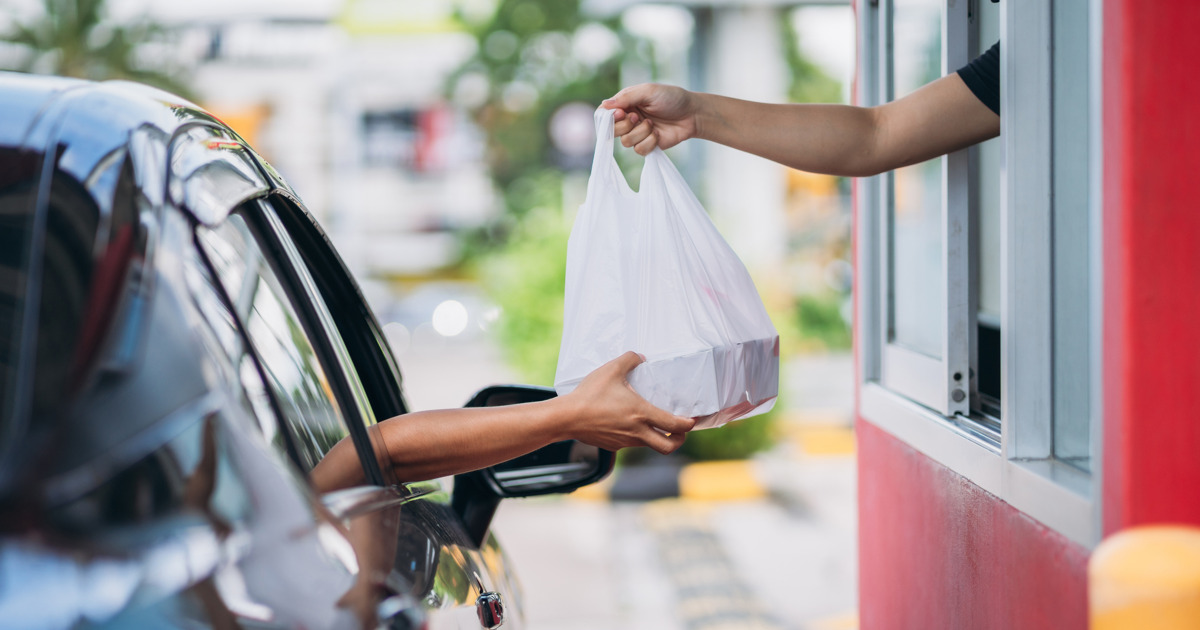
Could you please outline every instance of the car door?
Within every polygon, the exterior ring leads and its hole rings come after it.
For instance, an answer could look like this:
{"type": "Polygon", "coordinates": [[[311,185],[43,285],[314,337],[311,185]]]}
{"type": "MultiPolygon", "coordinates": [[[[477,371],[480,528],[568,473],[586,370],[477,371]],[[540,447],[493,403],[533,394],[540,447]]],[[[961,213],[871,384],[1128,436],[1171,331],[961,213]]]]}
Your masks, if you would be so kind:
{"type": "MultiPolygon", "coordinates": [[[[437,482],[396,484],[386,452],[376,432],[376,408],[387,414],[405,411],[399,388],[399,376],[378,326],[334,252],[305,213],[291,200],[277,199],[272,203],[257,201],[245,204],[215,228],[202,228],[197,235],[226,290],[256,354],[287,436],[294,445],[292,455],[331,508],[345,519],[357,548],[365,549],[374,587],[421,603],[432,612],[433,626],[480,627],[475,604],[483,597],[510,590],[502,557],[494,542],[484,543],[483,551],[471,544],[449,504],[449,497],[437,482]],[[291,232],[280,215],[288,216],[291,232]]],[[[520,627],[516,615],[510,614],[508,627],[520,627]]]]}

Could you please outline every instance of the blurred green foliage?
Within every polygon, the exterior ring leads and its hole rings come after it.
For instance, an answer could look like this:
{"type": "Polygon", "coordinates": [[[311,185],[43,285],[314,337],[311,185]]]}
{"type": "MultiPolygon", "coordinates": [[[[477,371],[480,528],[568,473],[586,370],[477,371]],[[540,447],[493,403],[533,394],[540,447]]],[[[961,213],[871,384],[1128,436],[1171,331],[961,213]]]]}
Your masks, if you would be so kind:
{"type": "Polygon", "coordinates": [[[717,460],[743,459],[770,447],[775,443],[777,418],[781,405],[778,399],[774,408],[766,414],[734,421],[718,428],[691,432],[680,449],[681,453],[693,459],[702,461],[717,460]]]}
{"type": "MultiPolygon", "coordinates": [[[[506,247],[492,251],[476,259],[479,276],[502,311],[497,326],[499,338],[510,362],[530,384],[553,386],[562,332],[566,255],[570,224],[556,208],[543,206],[528,213],[512,234],[506,247]]],[[[556,178],[547,173],[541,180],[542,186],[549,188],[556,178]]]]}
{"type": "Polygon", "coordinates": [[[841,103],[843,99],[843,89],[841,83],[827,74],[818,66],[806,58],[800,51],[798,35],[787,20],[781,20],[786,59],[791,73],[791,81],[788,92],[789,98],[793,103],[841,103]]]}
{"type": "Polygon", "coordinates": [[[852,343],[851,327],[841,313],[847,296],[834,291],[829,291],[824,293],[799,295],[795,303],[795,320],[802,344],[810,349],[823,351],[838,350],[850,350],[852,343]]]}
{"type": "Polygon", "coordinates": [[[474,24],[464,16],[460,17],[478,42],[478,52],[450,77],[446,89],[453,99],[466,79],[482,77],[486,82],[486,96],[479,102],[464,104],[487,137],[488,158],[494,180],[504,195],[507,211],[519,217],[533,207],[523,202],[520,194],[510,194],[510,187],[528,177],[538,178],[540,170],[561,170],[560,158],[550,141],[548,131],[549,118],[565,103],[580,102],[595,105],[618,91],[621,62],[642,54],[633,37],[619,30],[617,20],[595,21],[582,16],[579,0],[500,0],[490,19],[474,24]],[[585,28],[609,33],[614,44],[611,57],[584,63],[574,51],[575,39],[585,28]]]}
{"type": "Polygon", "coordinates": [[[165,42],[166,32],[161,26],[144,19],[123,23],[115,23],[109,18],[106,0],[42,0],[43,12],[31,21],[13,21],[5,32],[0,32],[4,41],[22,47],[25,52],[24,59],[7,69],[97,80],[122,79],[145,83],[188,98],[193,97],[181,69],[164,66],[151,67],[139,62],[138,49],[146,44],[165,42]]]}

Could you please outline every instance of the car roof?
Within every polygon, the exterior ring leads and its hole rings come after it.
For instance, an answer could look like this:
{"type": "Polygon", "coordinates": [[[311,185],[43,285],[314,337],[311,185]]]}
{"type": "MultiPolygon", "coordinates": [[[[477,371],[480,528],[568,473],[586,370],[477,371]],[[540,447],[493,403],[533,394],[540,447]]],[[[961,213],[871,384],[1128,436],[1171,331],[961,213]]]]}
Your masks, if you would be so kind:
{"type": "Polygon", "coordinates": [[[23,145],[25,134],[36,118],[56,96],[66,90],[84,83],[83,81],[59,77],[44,77],[7,72],[0,72],[0,111],[4,111],[4,120],[0,127],[0,145],[11,146],[23,145]]]}
{"type": "MultiPolygon", "coordinates": [[[[42,154],[51,148],[60,153],[76,151],[70,166],[79,176],[93,172],[99,162],[115,147],[130,141],[138,132],[153,129],[156,134],[172,140],[186,128],[202,126],[232,142],[225,145],[207,147],[216,150],[199,162],[223,161],[220,149],[240,149],[246,157],[242,161],[250,163],[269,186],[294,194],[281,176],[229,127],[199,106],[181,97],[143,84],[119,80],[99,82],[71,78],[0,71],[0,110],[5,114],[0,120],[0,147],[15,148],[42,154]],[[63,123],[68,117],[74,117],[80,125],[63,123]]],[[[197,217],[204,223],[218,223],[222,216],[197,217]]],[[[201,209],[186,207],[190,213],[205,212],[201,209]]]]}
{"type": "MultiPolygon", "coordinates": [[[[211,117],[196,105],[181,98],[151,87],[125,81],[96,82],[73,78],[0,71],[0,109],[6,113],[0,124],[0,146],[18,146],[39,152],[47,146],[37,141],[47,138],[45,134],[40,135],[33,133],[38,123],[45,120],[48,113],[65,98],[71,101],[70,109],[79,110],[114,101],[124,105],[125,116],[118,116],[105,120],[109,126],[128,131],[142,120],[152,120],[169,132],[190,117],[177,113],[190,111],[203,117],[211,117]]],[[[65,133],[60,128],[54,139],[69,144],[83,140],[77,133],[65,133]]]]}

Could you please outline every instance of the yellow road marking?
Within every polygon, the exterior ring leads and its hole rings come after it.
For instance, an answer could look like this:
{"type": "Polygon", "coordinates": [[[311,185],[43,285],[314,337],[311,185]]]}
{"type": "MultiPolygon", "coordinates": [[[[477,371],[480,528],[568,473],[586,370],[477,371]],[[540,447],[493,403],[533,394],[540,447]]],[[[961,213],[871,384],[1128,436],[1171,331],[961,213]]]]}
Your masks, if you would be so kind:
{"type": "Polygon", "coordinates": [[[755,475],[750,462],[739,460],[695,463],[684,467],[679,476],[680,498],[704,501],[723,501],[752,499],[766,496],[766,489],[755,475]]]}
{"type": "Polygon", "coordinates": [[[839,423],[835,424],[798,423],[789,425],[787,432],[791,440],[800,451],[806,455],[817,456],[844,456],[853,455],[856,450],[854,427],[839,423]]]}

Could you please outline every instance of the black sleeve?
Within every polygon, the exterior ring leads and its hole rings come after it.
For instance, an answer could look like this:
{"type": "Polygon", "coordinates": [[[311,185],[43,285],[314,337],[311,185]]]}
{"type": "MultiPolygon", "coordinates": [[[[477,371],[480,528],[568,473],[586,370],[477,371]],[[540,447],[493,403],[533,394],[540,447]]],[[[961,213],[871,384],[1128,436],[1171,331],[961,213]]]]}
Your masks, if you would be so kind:
{"type": "Polygon", "coordinates": [[[999,41],[985,52],[965,66],[956,71],[977,98],[996,114],[1000,115],[1000,74],[999,41]]]}

